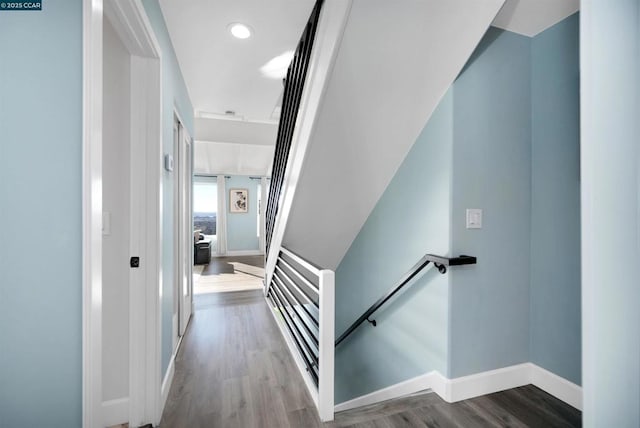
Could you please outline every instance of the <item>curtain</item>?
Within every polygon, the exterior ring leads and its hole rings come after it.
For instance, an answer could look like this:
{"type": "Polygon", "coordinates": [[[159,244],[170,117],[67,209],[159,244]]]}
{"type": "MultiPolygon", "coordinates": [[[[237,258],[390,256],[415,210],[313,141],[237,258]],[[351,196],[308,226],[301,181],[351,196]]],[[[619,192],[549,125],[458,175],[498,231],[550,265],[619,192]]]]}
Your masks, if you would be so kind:
{"type": "Polygon", "coordinates": [[[217,176],[217,192],[218,198],[217,221],[217,255],[225,255],[227,251],[227,234],[226,230],[227,216],[227,212],[226,208],[227,204],[227,192],[225,176],[222,174],[217,176]]]}

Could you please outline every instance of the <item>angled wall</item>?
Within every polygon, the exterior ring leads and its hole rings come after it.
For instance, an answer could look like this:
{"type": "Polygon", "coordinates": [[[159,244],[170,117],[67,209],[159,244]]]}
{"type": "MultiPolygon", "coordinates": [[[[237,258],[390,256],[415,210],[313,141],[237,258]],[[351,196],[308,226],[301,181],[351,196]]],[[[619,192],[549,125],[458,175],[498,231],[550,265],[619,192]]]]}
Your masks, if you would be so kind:
{"type": "Polygon", "coordinates": [[[82,54],[82,2],[78,0],[45,2],[42,11],[0,11],[0,86],[0,266],[0,426],[80,427],[82,423],[82,54]]]}
{"type": "Polygon", "coordinates": [[[505,0],[450,1],[430,0],[404,2],[400,5],[386,0],[353,0],[340,46],[319,108],[284,235],[283,245],[323,268],[334,269],[338,266],[431,115],[470,55],[502,5],[505,0]]]}

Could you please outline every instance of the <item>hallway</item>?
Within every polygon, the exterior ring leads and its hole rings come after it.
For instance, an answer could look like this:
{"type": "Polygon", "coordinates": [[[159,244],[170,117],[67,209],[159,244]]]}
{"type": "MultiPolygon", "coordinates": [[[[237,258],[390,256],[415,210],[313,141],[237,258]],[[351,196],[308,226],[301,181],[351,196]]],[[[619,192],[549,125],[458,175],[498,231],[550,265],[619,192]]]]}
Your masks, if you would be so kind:
{"type": "Polygon", "coordinates": [[[161,422],[161,427],[259,427],[313,426],[319,424],[312,400],[307,391],[266,304],[261,290],[249,291],[205,294],[196,296],[195,301],[196,310],[176,360],[176,373],[161,422]]]}
{"type": "MultiPolygon", "coordinates": [[[[195,312],[176,360],[176,371],[160,426],[166,428],[229,427],[246,428],[255,427],[302,428],[322,426],[316,409],[265,301],[261,290],[196,295],[195,312]]],[[[393,427],[415,426],[420,427],[581,427],[581,413],[533,386],[526,386],[453,404],[444,403],[436,394],[424,394],[336,414],[336,420],[324,426],[393,427]]]]}

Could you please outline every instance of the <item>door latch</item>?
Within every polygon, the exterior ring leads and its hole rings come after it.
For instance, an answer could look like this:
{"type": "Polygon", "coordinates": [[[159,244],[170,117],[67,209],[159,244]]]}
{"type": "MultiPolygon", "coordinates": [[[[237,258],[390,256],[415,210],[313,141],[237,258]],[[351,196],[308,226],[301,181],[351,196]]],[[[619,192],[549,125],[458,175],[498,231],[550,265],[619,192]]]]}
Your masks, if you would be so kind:
{"type": "Polygon", "coordinates": [[[130,258],[130,267],[133,268],[138,268],[140,265],[140,258],[136,256],[130,258]]]}

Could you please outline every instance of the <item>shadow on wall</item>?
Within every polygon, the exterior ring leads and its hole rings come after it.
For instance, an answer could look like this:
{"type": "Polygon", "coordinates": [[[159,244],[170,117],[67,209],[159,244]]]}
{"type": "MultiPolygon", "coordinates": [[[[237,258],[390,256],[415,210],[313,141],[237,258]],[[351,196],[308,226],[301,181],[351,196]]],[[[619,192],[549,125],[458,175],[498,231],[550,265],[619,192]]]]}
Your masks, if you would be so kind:
{"type": "MultiPolygon", "coordinates": [[[[439,304],[446,298],[447,290],[446,274],[442,276],[435,267],[428,267],[422,275],[406,285],[406,289],[379,309],[371,318],[376,320],[377,327],[365,322],[347,339],[336,348],[336,372],[335,379],[336,403],[343,402],[361,395],[418,375],[433,369],[432,361],[440,361],[442,367],[446,362],[446,349],[437,338],[446,337],[447,325],[441,322],[446,318],[447,306],[439,304]],[[416,320],[420,320],[420,325],[416,329],[416,320]]],[[[336,335],[342,334],[342,329],[336,335]]]]}

